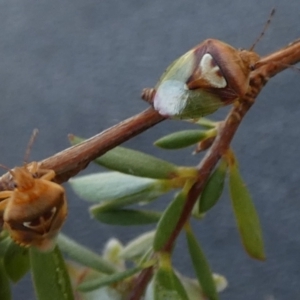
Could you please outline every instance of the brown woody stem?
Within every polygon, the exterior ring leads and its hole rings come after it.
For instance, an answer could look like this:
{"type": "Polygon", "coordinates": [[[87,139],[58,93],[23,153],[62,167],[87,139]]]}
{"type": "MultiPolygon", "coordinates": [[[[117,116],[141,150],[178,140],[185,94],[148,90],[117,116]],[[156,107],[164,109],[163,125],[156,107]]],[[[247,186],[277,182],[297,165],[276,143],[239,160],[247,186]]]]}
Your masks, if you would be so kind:
{"type": "MultiPolygon", "coordinates": [[[[122,122],[92,137],[79,144],[66,149],[50,157],[39,162],[42,168],[54,170],[56,174],[55,182],[62,183],[74,176],[79,172],[87,167],[88,164],[96,158],[115,147],[164,120],[165,118],[160,115],[154,110],[149,108],[137,115],[125,120],[122,122]]],[[[12,189],[11,178],[10,174],[6,172],[0,179],[0,191],[3,190],[12,189]]]]}

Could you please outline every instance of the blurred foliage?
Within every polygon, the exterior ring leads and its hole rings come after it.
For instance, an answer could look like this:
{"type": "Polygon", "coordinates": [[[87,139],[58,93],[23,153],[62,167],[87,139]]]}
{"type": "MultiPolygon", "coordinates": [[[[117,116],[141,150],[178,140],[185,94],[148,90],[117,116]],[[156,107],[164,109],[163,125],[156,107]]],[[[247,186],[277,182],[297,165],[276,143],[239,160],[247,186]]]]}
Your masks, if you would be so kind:
{"type": "MultiPolygon", "coordinates": [[[[90,214],[94,220],[108,224],[122,226],[141,226],[145,224],[155,224],[153,231],[143,233],[124,245],[118,240],[114,239],[109,240],[102,253],[96,253],[66,236],[62,234],[58,235],[57,245],[53,251],[42,253],[34,248],[27,249],[16,245],[3,230],[0,236],[0,299],[7,300],[11,299],[11,284],[17,282],[28,272],[32,273],[37,299],[120,300],[128,297],[139,275],[143,270],[152,269],[153,275],[145,290],[144,299],[151,300],[176,299],[180,300],[219,299],[218,293],[225,289],[227,285],[225,277],[213,273],[199,242],[196,238],[189,223],[184,226],[190,258],[196,274],[196,279],[185,277],[177,271],[172,264],[172,251],[165,251],[164,248],[177,224],[187,200],[190,189],[197,178],[197,168],[179,166],[138,151],[122,147],[117,147],[96,160],[96,163],[111,170],[104,172],[77,177],[70,180],[71,187],[81,198],[91,203],[90,214]],[[163,211],[153,211],[143,207],[169,193],[173,192],[173,198],[163,211]]],[[[238,228],[244,248],[251,257],[262,260],[265,256],[259,220],[249,193],[240,175],[236,158],[230,149],[212,172],[190,216],[200,222],[218,202],[228,182],[232,205],[238,228]]],[[[202,130],[192,130],[176,132],[157,140],[154,144],[165,149],[177,149],[193,145],[197,147],[197,143],[216,137],[218,123],[200,119],[192,122],[202,126],[202,130]]],[[[72,136],[72,144],[80,143],[83,139],[72,136]]]]}

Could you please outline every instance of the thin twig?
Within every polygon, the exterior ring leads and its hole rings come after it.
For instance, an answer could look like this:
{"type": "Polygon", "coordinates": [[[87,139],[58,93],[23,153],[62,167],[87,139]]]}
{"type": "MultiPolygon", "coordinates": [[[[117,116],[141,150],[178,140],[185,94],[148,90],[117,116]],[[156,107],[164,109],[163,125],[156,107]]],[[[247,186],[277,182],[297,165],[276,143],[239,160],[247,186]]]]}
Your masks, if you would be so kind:
{"type": "Polygon", "coordinates": [[[152,277],[153,273],[153,266],[143,270],[134,282],[134,286],[132,290],[127,298],[130,299],[135,299],[140,300],[144,293],[144,291],[152,277]]]}
{"type": "MultiPolygon", "coordinates": [[[[60,183],[64,182],[75,175],[86,167],[93,160],[111,149],[115,147],[164,120],[164,118],[151,108],[149,108],[137,115],[125,120],[122,122],[86,140],[82,143],[66,149],[50,157],[39,162],[42,168],[54,170],[56,174],[55,182],[60,183]]],[[[0,179],[0,190],[5,190],[12,189],[11,177],[9,173],[5,173],[0,179]]]]}

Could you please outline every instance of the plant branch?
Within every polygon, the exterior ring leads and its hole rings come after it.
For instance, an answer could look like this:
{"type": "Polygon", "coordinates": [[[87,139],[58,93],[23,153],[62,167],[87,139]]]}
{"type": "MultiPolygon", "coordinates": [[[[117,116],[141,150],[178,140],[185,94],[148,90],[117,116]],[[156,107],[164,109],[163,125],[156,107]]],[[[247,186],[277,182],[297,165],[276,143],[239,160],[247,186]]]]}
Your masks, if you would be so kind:
{"type": "MultiPolygon", "coordinates": [[[[55,180],[58,184],[64,182],[85,168],[93,160],[111,149],[115,147],[148,129],[165,119],[150,107],[141,113],[122,122],[94,136],[80,144],[66,149],[50,157],[39,162],[42,168],[50,169],[54,170],[56,174],[55,180]]],[[[259,61],[257,70],[253,71],[252,76],[252,81],[262,76],[267,80],[286,68],[290,65],[297,63],[300,59],[300,39],[290,44],[286,47],[264,57],[259,61]]],[[[0,179],[0,190],[9,190],[13,189],[12,179],[9,173],[5,173],[0,179]]],[[[259,91],[253,95],[253,99],[258,95],[259,91]]]]}
{"type": "Polygon", "coordinates": [[[206,155],[197,167],[198,171],[198,176],[197,180],[190,190],[188,195],[187,200],[180,218],[170,238],[162,250],[170,252],[177,237],[181,231],[184,225],[187,221],[196,202],[203,189],[208,178],[211,172],[215,167],[222,155],[227,151],[234,136],[241,122],[248,111],[254,103],[255,99],[269,79],[290,66],[300,61],[300,41],[298,40],[290,44],[286,47],[274,53],[262,58],[258,63],[257,69],[252,72],[250,76],[250,82],[248,91],[244,97],[233,107],[223,124],[219,128],[218,134],[206,155]]]}
{"type": "MultiPolygon", "coordinates": [[[[243,118],[254,102],[255,98],[251,94],[253,93],[249,93],[237,104],[236,104],[228,115],[226,119],[219,128],[219,130],[215,140],[206,155],[197,167],[198,171],[198,177],[196,181],[189,191],[186,202],[179,220],[170,238],[162,250],[165,251],[171,252],[174,243],[177,237],[190,216],[191,212],[209,177],[222,155],[225,154],[228,149],[236,131],[243,118]]],[[[256,82],[260,85],[256,89],[257,95],[266,82],[264,77],[260,77],[260,80],[256,82]]],[[[254,87],[249,90],[252,92],[254,87]]]]}
{"type": "Polygon", "coordinates": [[[127,299],[132,300],[137,300],[141,299],[148,284],[152,277],[153,273],[153,266],[143,270],[139,275],[134,282],[134,286],[127,299]]]}
{"type": "MultiPolygon", "coordinates": [[[[90,162],[115,147],[164,120],[164,118],[151,108],[149,108],[144,111],[115,125],[104,131],[79,144],[66,149],[50,157],[39,162],[41,168],[54,170],[56,174],[55,182],[62,183],[74,176],[79,172],[87,167],[90,162]]],[[[0,190],[9,190],[13,189],[11,174],[7,173],[0,178],[0,190]]]]}
{"type": "Polygon", "coordinates": [[[250,82],[248,90],[246,94],[231,110],[222,126],[219,129],[218,134],[211,147],[204,158],[197,167],[198,171],[198,176],[197,180],[189,192],[186,203],[180,218],[170,238],[162,250],[170,252],[177,237],[181,231],[184,225],[187,221],[195,204],[205,185],[211,172],[215,167],[219,160],[229,148],[232,140],[241,122],[248,111],[254,103],[256,98],[269,79],[281,71],[300,61],[300,41],[298,40],[290,44],[286,47],[272,54],[262,58],[258,63],[257,69],[250,74],[250,82]]]}
{"type": "MultiPolygon", "coordinates": [[[[188,220],[195,204],[204,187],[207,180],[220,159],[226,152],[229,148],[232,140],[238,128],[244,117],[253,104],[256,98],[269,79],[290,66],[300,61],[300,41],[295,41],[284,48],[274,53],[264,57],[258,62],[257,67],[250,75],[250,83],[246,95],[235,104],[225,120],[220,127],[217,135],[210,149],[197,167],[198,171],[198,176],[197,180],[190,190],[184,207],[179,220],[167,243],[162,247],[161,251],[171,252],[175,241],[185,224],[188,220]]],[[[141,289],[145,289],[147,285],[145,282],[143,286],[136,286],[135,291],[132,291],[130,300],[140,300],[141,289]]],[[[145,270],[140,273],[140,278],[144,278],[146,270],[145,270]]],[[[140,281],[138,277],[136,281],[140,281]]]]}

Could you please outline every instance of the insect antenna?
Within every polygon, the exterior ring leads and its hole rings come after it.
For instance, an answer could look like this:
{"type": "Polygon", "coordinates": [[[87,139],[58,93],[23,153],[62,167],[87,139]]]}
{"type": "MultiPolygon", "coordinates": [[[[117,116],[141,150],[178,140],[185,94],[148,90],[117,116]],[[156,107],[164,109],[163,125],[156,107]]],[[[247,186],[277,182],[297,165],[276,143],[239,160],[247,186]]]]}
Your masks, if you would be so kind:
{"type": "Polygon", "coordinates": [[[11,169],[4,165],[0,164],[0,167],[5,170],[8,171],[12,170],[11,169]]]}
{"type": "Polygon", "coordinates": [[[275,9],[274,7],[271,11],[271,12],[267,21],[265,24],[265,25],[262,31],[259,36],[253,44],[249,50],[249,51],[253,51],[255,47],[265,34],[265,33],[269,26],[271,22],[272,18],[274,15],[276,10],[275,9]]]}
{"type": "Polygon", "coordinates": [[[39,129],[34,129],[31,136],[27,146],[23,161],[23,163],[25,166],[28,162],[32,147],[35,141],[39,131],[37,130],[39,129]]]}
{"type": "Polygon", "coordinates": [[[0,168],[1,168],[7,171],[13,176],[14,176],[14,174],[13,170],[2,164],[0,164],[0,168]]]}

